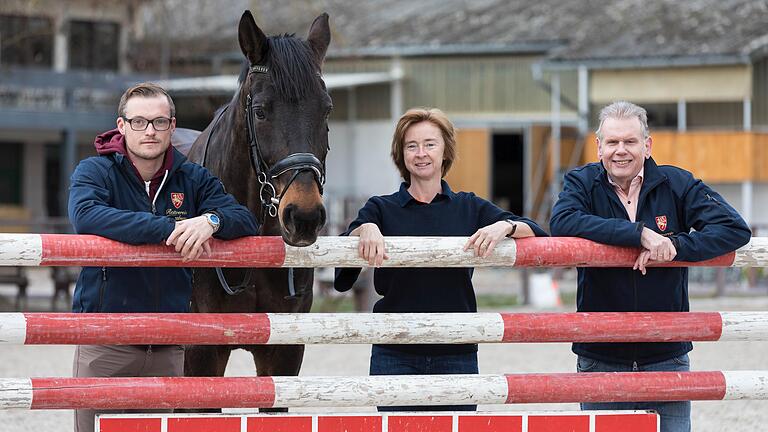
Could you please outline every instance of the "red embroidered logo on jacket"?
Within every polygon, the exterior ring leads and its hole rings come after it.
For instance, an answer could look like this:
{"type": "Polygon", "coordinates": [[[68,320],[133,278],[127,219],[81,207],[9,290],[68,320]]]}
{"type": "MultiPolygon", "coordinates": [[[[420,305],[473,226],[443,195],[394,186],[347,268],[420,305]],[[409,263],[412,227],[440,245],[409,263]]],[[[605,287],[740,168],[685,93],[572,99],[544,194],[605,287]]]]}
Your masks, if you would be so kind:
{"type": "Polygon", "coordinates": [[[655,219],[656,223],[658,227],[661,231],[665,231],[667,227],[667,218],[664,214],[663,216],[656,216],[655,219]]]}
{"type": "MultiPolygon", "coordinates": [[[[172,203],[176,209],[180,208],[183,202],[184,198],[184,193],[172,192],[171,195],[171,199],[172,203]]],[[[657,220],[658,222],[658,217],[657,220]]]]}

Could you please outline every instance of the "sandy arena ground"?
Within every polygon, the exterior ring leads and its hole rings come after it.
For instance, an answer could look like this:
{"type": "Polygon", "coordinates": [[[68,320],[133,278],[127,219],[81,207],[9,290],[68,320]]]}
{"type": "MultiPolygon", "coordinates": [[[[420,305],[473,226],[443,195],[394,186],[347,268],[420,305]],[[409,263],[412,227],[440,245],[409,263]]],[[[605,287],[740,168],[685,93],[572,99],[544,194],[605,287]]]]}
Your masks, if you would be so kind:
{"type": "MultiPolygon", "coordinates": [[[[531,344],[499,345],[480,345],[480,372],[490,374],[524,372],[572,372],[575,368],[575,357],[570,351],[568,344],[531,344]]],[[[726,430],[732,432],[766,430],[768,423],[768,401],[708,401],[693,403],[693,430],[717,432],[726,430]]],[[[25,377],[70,376],[73,346],[3,346],[0,364],[0,377],[25,377]]],[[[717,343],[698,343],[691,355],[693,370],[754,370],[767,369],[768,342],[721,342],[717,343]]],[[[302,375],[366,375],[370,349],[369,345],[308,346],[302,375]]],[[[42,411],[8,410],[0,412],[0,431],[18,431],[27,430],[61,432],[72,430],[72,411],[42,411]]],[[[704,300],[694,301],[691,308],[696,311],[768,310],[768,298],[704,300]]],[[[577,403],[540,405],[481,406],[479,410],[578,410],[577,403]]],[[[234,353],[227,372],[228,376],[254,375],[249,357],[243,350],[234,353]]],[[[366,407],[339,411],[372,411],[373,407],[366,407]]]]}

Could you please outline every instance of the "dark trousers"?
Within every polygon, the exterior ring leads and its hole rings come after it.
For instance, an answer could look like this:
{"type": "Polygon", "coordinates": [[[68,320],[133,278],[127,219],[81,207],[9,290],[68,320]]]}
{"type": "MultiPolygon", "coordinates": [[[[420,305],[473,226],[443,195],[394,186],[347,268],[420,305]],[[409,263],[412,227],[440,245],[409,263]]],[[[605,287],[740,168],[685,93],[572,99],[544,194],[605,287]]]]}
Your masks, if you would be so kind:
{"type": "MultiPolygon", "coordinates": [[[[582,410],[654,410],[660,415],[660,432],[691,432],[691,421],[690,417],[691,401],[680,401],[678,402],[631,402],[581,403],[582,410]]],[[[636,366],[604,362],[582,356],[578,356],[577,367],[578,372],[642,372],[651,371],[655,372],[664,371],[690,371],[688,354],[681,356],[655,363],[636,366]]]]}
{"type": "MultiPolygon", "coordinates": [[[[76,348],[73,367],[73,377],[150,377],[183,376],[184,362],[184,350],[182,346],[115,346],[81,345],[76,348]]],[[[173,410],[99,410],[81,409],[75,411],[75,432],[94,432],[95,414],[109,414],[133,412],[169,412],[173,410]]]]}
{"type": "MultiPolygon", "coordinates": [[[[424,355],[408,353],[379,346],[373,345],[372,349],[370,367],[370,375],[431,375],[454,374],[478,374],[477,352],[451,355],[424,355]]],[[[381,406],[376,408],[381,412],[400,411],[476,411],[476,405],[447,405],[445,406],[381,406]]]]}

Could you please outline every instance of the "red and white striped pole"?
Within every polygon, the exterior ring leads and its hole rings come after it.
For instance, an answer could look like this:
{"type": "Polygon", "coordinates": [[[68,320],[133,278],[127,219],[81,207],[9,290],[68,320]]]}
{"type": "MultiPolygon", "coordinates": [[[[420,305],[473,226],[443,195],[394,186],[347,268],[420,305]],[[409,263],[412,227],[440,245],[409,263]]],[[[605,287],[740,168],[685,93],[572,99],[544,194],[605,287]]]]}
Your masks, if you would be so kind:
{"type": "MultiPolygon", "coordinates": [[[[197,261],[184,263],[172,247],[161,245],[130,245],[90,235],[38,234],[0,234],[0,266],[43,266],[190,267],[367,267],[367,262],[358,257],[356,237],[320,237],[313,245],[299,248],[286,245],[280,237],[250,237],[227,241],[211,240],[212,254],[197,261]]],[[[383,267],[484,267],[488,266],[519,267],[632,267],[638,254],[637,249],[603,245],[583,239],[566,237],[532,238],[502,241],[488,258],[476,258],[472,252],[462,250],[467,237],[386,237],[385,242],[389,259],[384,262],[383,267]]],[[[652,265],[672,267],[687,266],[718,266],[749,267],[768,266],[768,237],[754,237],[748,244],[736,251],[710,260],[694,263],[676,262],[652,265]]]]}
{"type": "Polygon", "coordinates": [[[546,374],[379,376],[357,377],[267,377],[207,378],[56,378],[0,379],[0,408],[55,409],[104,409],[197,408],[348,407],[368,406],[542,403],[759,399],[768,399],[768,371],[747,371],[727,372],[706,372],[572,373],[546,374]]]}
{"type": "Polygon", "coordinates": [[[768,340],[768,312],[698,312],[676,313],[654,312],[601,312],[597,313],[520,313],[338,314],[328,313],[306,314],[254,313],[246,314],[127,314],[31,313],[0,313],[0,344],[102,344],[125,345],[140,344],[231,345],[254,344],[364,344],[461,343],[561,342],[639,342],[768,340]]]}

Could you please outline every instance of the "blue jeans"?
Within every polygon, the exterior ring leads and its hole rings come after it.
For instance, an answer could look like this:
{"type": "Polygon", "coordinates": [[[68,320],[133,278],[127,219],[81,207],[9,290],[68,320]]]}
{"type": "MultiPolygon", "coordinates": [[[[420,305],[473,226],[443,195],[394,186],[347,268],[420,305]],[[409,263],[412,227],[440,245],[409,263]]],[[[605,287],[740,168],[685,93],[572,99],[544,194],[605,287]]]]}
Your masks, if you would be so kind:
{"type": "MultiPolygon", "coordinates": [[[[424,355],[407,353],[379,346],[373,344],[370,365],[370,375],[428,375],[451,374],[478,374],[478,361],[476,352],[452,355],[424,355]]],[[[383,406],[377,407],[378,411],[476,411],[476,405],[447,405],[443,406],[383,406]]]]}
{"type": "MultiPolygon", "coordinates": [[[[691,405],[690,401],[680,401],[678,402],[618,402],[596,403],[581,403],[581,410],[655,410],[660,416],[660,432],[691,432],[691,422],[690,417],[691,405]]],[[[634,370],[632,365],[610,363],[601,361],[578,355],[577,366],[578,372],[628,372],[661,371],[689,371],[690,367],[688,355],[684,355],[663,361],[644,365],[638,365],[634,370]]]]}

